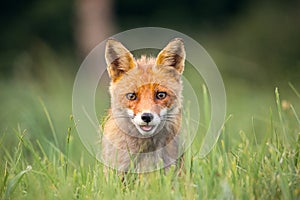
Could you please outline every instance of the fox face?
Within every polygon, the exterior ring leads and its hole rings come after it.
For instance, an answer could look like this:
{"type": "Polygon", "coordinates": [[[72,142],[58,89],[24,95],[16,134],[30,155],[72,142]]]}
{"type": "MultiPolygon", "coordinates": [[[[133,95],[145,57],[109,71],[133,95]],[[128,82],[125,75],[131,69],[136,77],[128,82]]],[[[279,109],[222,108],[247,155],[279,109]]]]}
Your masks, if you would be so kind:
{"type": "Polygon", "coordinates": [[[135,59],[131,53],[119,42],[113,39],[107,40],[105,56],[108,68],[108,72],[111,79],[110,89],[111,101],[111,114],[120,129],[129,134],[136,136],[148,137],[160,132],[164,129],[172,129],[175,123],[179,124],[177,116],[181,114],[181,104],[182,98],[181,94],[182,90],[181,75],[184,69],[185,55],[184,45],[181,39],[175,38],[161,51],[156,58],[143,56],[139,59],[135,59]]]}
{"type": "Polygon", "coordinates": [[[160,85],[156,83],[149,83],[139,87],[133,92],[127,93],[125,98],[129,101],[124,103],[128,105],[127,111],[128,115],[140,134],[144,135],[144,136],[148,135],[152,135],[156,132],[159,127],[162,128],[162,121],[167,119],[167,115],[173,104],[176,97],[174,93],[167,88],[160,85]]]}

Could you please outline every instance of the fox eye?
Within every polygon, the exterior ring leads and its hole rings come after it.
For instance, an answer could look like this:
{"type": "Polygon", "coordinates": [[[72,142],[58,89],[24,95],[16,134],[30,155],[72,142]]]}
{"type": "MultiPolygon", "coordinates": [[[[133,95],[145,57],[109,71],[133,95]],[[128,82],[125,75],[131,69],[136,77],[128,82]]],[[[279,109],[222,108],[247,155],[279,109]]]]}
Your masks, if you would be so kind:
{"type": "Polygon", "coordinates": [[[127,93],[126,96],[127,99],[133,101],[134,99],[135,101],[137,97],[136,93],[127,93]]]}
{"type": "Polygon", "coordinates": [[[167,95],[167,93],[165,92],[157,92],[156,94],[156,98],[160,100],[165,99],[167,95]]]}

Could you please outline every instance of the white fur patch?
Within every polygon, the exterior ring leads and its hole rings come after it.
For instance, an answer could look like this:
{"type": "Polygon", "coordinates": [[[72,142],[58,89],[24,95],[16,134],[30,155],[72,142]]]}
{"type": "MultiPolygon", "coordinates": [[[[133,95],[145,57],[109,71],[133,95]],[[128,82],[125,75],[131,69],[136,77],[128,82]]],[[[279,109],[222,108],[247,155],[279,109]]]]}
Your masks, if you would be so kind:
{"type": "Polygon", "coordinates": [[[160,113],[160,117],[162,117],[166,115],[167,113],[167,108],[162,108],[164,109],[161,109],[160,113]]]}
{"type": "Polygon", "coordinates": [[[134,118],[134,114],[133,110],[129,109],[127,109],[127,112],[130,118],[134,118]]]}

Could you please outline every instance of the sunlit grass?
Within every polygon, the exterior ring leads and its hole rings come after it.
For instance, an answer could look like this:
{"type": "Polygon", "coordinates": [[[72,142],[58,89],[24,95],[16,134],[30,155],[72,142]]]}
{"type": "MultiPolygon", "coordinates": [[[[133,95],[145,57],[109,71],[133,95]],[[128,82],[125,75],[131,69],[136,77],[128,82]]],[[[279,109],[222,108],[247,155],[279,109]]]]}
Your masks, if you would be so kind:
{"type": "MultiPolygon", "coordinates": [[[[11,129],[2,130],[0,141],[1,149],[1,163],[0,174],[2,178],[0,184],[0,196],[4,199],[296,199],[300,197],[300,134],[299,111],[294,108],[300,105],[293,105],[286,100],[281,100],[280,92],[277,88],[273,94],[274,105],[268,105],[268,117],[256,118],[249,119],[249,124],[240,121],[233,116],[229,118],[225,125],[220,138],[217,144],[207,157],[202,158],[197,154],[200,146],[197,142],[186,152],[183,169],[177,176],[173,168],[166,174],[161,170],[151,173],[125,177],[126,185],[113,170],[106,179],[103,172],[103,165],[91,157],[84,149],[77,136],[72,117],[66,116],[63,125],[57,125],[56,113],[48,99],[46,103],[35,102],[31,104],[38,107],[39,112],[34,113],[45,122],[39,131],[35,132],[33,127],[24,128],[18,125],[11,129]],[[253,128],[237,131],[232,131],[245,125],[253,128]],[[66,127],[60,130],[56,127],[66,127]],[[54,141],[56,136],[59,142],[54,141]]],[[[206,99],[207,92],[203,88],[204,104],[208,105],[206,99]]],[[[297,87],[292,87],[293,91],[297,91],[297,87]]],[[[210,109],[204,108],[205,112],[210,109]]],[[[296,99],[300,99],[295,95],[296,99]]]]}

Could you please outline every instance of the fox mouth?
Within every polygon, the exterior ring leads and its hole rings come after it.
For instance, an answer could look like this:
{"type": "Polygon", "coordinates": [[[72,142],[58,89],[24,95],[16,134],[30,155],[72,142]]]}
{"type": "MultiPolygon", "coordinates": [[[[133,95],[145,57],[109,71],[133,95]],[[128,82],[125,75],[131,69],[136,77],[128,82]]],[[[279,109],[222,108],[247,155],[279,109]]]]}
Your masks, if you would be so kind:
{"type": "Polygon", "coordinates": [[[154,125],[140,125],[140,127],[143,131],[148,132],[150,132],[154,127],[154,125]]]}
{"type": "Polygon", "coordinates": [[[154,133],[155,135],[156,129],[158,126],[159,125],[151,125],[147,124],[141,125],[135,124],[136,127],[140,134],[144,136],[145,137],[152,136],[154,133]]]}

